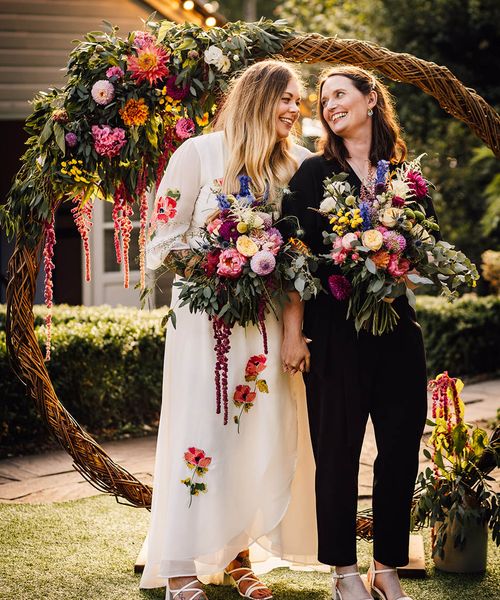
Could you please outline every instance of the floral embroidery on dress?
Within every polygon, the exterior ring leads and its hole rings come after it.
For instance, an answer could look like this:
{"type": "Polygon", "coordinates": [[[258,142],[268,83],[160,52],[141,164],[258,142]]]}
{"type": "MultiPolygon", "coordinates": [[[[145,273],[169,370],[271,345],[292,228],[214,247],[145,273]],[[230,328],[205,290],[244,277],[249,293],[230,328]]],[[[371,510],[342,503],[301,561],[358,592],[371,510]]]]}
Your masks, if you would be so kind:
{"type": "Polygon", "coordinates": [[[166,189],[166,196],[160,196],[156,201],[155,208],[151,217],[148,236],[150,240],[154,238],[159,223],[166,224],[177,215],[177,206],[180,195],[180,191],[173,189],[166,189]]]}
{"type": "Polygon", "coordinates": [[[267,358],[264,354],[252,356],[248,361],[245,370],[245,382],[254,382],[253,391],[249,385],[240,384],[236,388],[233,397],[233,402],[236,407],[241,409],[239,414],[233,418],[238,427],[238,434],[240,431],[241,419],[244,413],[248,413],[253,406],[257,395],[257,391],[264,393],[270,393],[265,379],[259,379],[259,374],[265,371],[267,358]]]}
{"type": "Polygon", "coordinates": [[[211,463],[212,458],[206,455],[205,451],[202,450],[195,447],[189,447],[187,451],[184,454],[184,459],[188,468],[193,471],[191,477],[181,480],[181,483],[188,487],[190,496],[188,508],[191,507],[193,496],[197,496],[200,492],[205,493],[207,492],[207,485],[203,482],[196,481],[196,476],[203,477],[208,472],[208,468],[211,463]]]}

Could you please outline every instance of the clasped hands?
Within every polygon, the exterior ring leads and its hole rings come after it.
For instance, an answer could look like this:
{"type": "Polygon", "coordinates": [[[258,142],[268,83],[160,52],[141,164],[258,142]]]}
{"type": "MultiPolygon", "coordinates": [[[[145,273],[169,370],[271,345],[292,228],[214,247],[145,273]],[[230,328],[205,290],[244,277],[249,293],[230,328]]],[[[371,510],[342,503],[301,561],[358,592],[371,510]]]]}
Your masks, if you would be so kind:
{"type": "Polygon", "coordinates": [[[308,344],[312,341],[301,333],[293,336],[285,335],[282,343],[281,356],[282,364],[284,372],[293,375],[298,372],[309,372],[310,368],[310,354],[308,344]]]}

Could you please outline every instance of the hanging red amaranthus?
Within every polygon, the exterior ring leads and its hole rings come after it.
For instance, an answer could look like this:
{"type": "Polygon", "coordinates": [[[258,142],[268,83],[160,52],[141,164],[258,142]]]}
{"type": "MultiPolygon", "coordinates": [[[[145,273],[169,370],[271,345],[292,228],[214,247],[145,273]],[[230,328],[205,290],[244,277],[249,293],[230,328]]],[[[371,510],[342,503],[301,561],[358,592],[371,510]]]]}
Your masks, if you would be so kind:
{"type": "Polygon", "coordinates": [[[49,220],[44,223],[45,244],[43,252],[45,281],[44,290],[44,298],[48,311],[45,321],[46,329],[46,351],[45,360],[49,362],[51,353],[51,333],[52,317],[53,295],[53,280],[52,273],[55,265],[53,261],[54,253],[54,248],[56,241],[55,230],[54,226],[55,220],[55,211],[53,209],[49,220]]]}
{"type": "Polygon", "coordinates": [[[224,408],[224,425],[228,424],[228,357],[230,349],[230,343],[231,327],[221,319],[214,317],[212,321],[215,341],[215,345],[214,349],[216,354],[215,377],[216,395],[216,413],[221,414],[221,404],[224,408]]]}
{"type": "Polygon", "coordinates": [[[147,182],[147,168],[144,166],[139,174],[135,192],[139,203],[140,215],[139,247],[140,279],[140,288],[145,289],[145,256],[146,232],[148,209],[148,205],[146,192],[147,182]]]}
{"type": "Polygon", "coordinates": [[[121,263],[123,257],[124,273],[124,287],[129,288],[129,256],[130,236],[132,229],[132,224],[130,218],[133,214],[133,210],[131,200],[127,191],[123,184],[119,184],[115,191],[114,200],[114,205],[112,215],[114,226],[114,239],[117,263],[121,263]],[[120,235],[121,237],[121,248],[120,245],[120,235]]]}
{"type": "Polygon", "coordinates": [[[264,353],[267,355],[268,353],[268,342],[267,331],[265,323],[266,302],[263,298],[259,305],[259,310],[258,314],[259,322],[259,328],[262,336],[264,353]]]}
{"type": "Polygon", "coordinates": [[[92,222],[93,200],[89,199],[86,203],[82,205],[82,200],[83,194],[79,194],[73,198],[73,202],[75,205],[71,210],[75,224],[80,234],[83,244],[85,259],[85,278],[88,283],[91,279],[91,268],[90,255],[89,234],[92,227],[92,222]]]}

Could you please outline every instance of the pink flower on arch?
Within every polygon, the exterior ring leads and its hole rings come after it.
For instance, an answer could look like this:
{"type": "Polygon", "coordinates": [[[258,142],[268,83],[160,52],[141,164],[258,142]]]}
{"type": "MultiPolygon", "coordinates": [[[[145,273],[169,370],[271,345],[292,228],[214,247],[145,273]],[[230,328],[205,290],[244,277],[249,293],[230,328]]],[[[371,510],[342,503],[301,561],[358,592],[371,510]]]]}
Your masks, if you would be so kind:
{"type": "Polygon", "coordinates": [[[104,156],[111,158],[119,154],[121,149],[126,143],[126,135],[124,130],[118,127],[114,128],[107,125],[93,125],[91,129],[95,149],[98,154],[104,156]]]}
{"type": "Polygon", "coordinates": [[[175,131],[177,136],[182,140],[188,139],[194,135],[195,131],[195,125],[191,118],[182,118],[177,121],[175,127],[175,131]]]}

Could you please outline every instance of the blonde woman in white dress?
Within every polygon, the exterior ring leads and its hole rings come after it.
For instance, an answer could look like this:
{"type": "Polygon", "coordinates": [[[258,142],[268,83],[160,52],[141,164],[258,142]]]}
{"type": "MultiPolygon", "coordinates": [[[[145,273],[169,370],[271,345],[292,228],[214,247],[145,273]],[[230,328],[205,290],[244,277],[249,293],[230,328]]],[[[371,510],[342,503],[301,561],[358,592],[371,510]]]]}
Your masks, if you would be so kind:
{"type": "MultiPolygon", "coordinates": [[[[231,407],[227,426],[216,412],[214,375],[215,357],[212,324],[204,314],[190,314],[188,307],[176,308],[177,327],[168,326],[163,379],[163,398],[154,475],[153,496],[146,565],[141,581],[142,588],[167,586],[167,599],[190,600],[207,598],[200,581],[223,571],[229,573],[241,596],[262,600],[271,598],[271,592],[253,573],[247,549],[255,543],[272,555],[298,562],[315,562],[313,469],[306,443],[304,458],[298,458],[297,443],[297,395],[279,360],[283,325],[272,315],[267,315],[268,349],[266,365],[260,376],[266,380],[270,392],[256,397],[239,430],[232,419],[240,412],[231,402],[236,387],[245,383],[245,370],[249,359],[263,354],[263,339],[257,327],[234,327],[230,339],[228,390],[231,407]],[[191,483],[199,483],[203,493],[192,495],[191,483]],[[305,474],[303,482],[297,481],[296,462],[305,474]]],[[[238,176],[244,173],[252,178],[252,191],[260,197],[269,189],[270,200],[289,180],[309,151],[290,142],[289,135],[299,116],[300,84],[291,66],[277,61],[263,61],[248,68],[235,80],[216,123],[215,132],[189,139],[173,154],[158,190],[157,202],[172,188],[181,194],[176,204],[169,204],[169,220],[160,222],[147,248],[147,266],[153,270],[162,265],[169,252],[186,250],[197,243],[197,231],[218,206],[213,190],[215,180],[223,179],[223,191],[233,194],[239,190],[238,176]]],[[[175,307],[177,292],[175,286],[171,305],[175,307]]],[[[263,368],[257,359],[254,369],[263,368]]]]}

